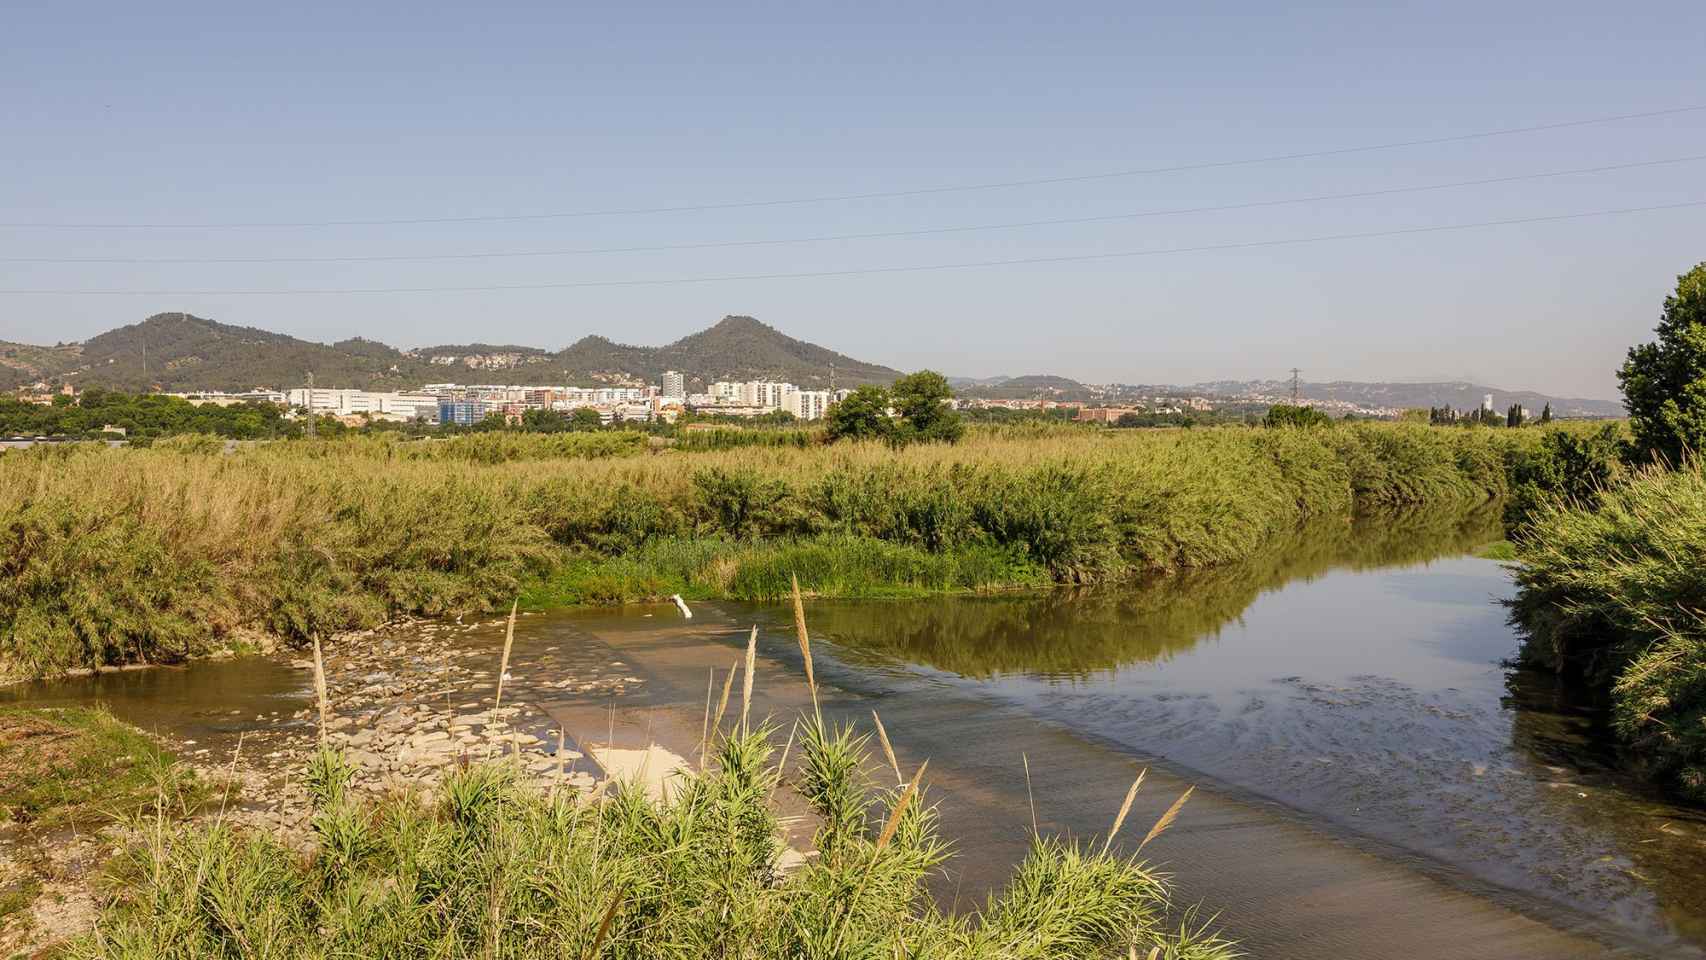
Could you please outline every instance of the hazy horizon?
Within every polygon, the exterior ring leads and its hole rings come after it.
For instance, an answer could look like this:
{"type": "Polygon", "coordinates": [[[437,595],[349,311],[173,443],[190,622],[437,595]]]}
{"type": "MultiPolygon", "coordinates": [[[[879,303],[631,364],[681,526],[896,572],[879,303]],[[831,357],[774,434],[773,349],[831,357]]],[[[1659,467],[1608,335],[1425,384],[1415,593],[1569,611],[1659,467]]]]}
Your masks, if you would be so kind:
{"type": "Polygon", "coordinates": [[[1674,278],[1705,258],[1706,194],[1706,109],[1706,41],[1706,8],[1674,2],[1624,8],[1572,4],[1282,11],[1263,5],[1156,13],[1116,4],[814,7],[651,5],[580,11],[545,4],[490,13],[386,4],[250,9],[202,2],[149,9],[103,2],[77,8],[31,5],[12,14],[0,45],[10,149],[0,179],[0,340],[66,342],[175,310],[328,343],[357,335],[403,347],[476,341],[559,348],[589,334],[655,347],[738,313],[862,360],[973,377],[1051,373],[1091,382],[1176,383],[1245,379],[1414,381],[1456,369],[1492,386],[1610,401],[1626,348],[1649,337],[1674,278]]]}

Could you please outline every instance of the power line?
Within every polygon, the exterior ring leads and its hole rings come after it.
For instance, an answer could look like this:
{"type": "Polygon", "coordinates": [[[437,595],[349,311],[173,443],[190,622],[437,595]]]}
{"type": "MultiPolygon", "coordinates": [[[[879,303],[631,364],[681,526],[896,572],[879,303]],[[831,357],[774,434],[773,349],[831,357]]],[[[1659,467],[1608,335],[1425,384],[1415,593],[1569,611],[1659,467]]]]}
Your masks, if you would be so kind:
{"type": "Polygon", "coordinates": [[[1077,225],[1155,217],[1231,211],[1352,199],[1359,199],[1554,178],[1706,161],[1706,153],[1688,156],[1423,185],[1193,207],[1172,208],[1079,217],[846,234],[615,247],[519,251],[490,251],[442,254],[275,257],[0,257],[0,263],[33,264],[120,264],[143,265],[196,264],[285,264],[402,262],[424,262],[557,257],[785,245],[909,237],[1062,225],[1077,225]]]}
{"type": "Polygon", "coordinates": [[[118,222],[0,222],[0,228],[55,229],[198,229],[309,228],[439,224],[489,222],[519,222],[560,219],[694,212],[898,198],[1093,181],[1255,165],[1469,141],[1706,111],[1704,104],[1383,143],[1231,159],[1040,178],[948,185],[903,190],[645,207],[619,208],[509,215],[489,215],[300,221],[122,223],[118,222]]]}
{"type": "Polygon", "coordinates": [[[255,296],[448,293],[677,285],[726,282],[826,278],[1094,261],[1311,244],[1327,242],[1469,230],[1479,228],[1563,221],[1706,206],[1705,199],[1664,204],[1465,223],[1173,248],[931,264],[781,273],[505,284],[369,288],[277,289],[0,289],[0,294],[72,296],[255,296]]]}

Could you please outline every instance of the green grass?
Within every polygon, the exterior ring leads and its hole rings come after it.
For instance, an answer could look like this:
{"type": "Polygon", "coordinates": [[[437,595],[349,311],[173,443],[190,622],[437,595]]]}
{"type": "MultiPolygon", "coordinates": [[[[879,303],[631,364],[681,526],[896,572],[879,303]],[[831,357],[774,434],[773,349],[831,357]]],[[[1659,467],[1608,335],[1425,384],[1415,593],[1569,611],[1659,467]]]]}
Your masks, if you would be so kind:
{"type": "Polygon", "coordinates": [[[1477,557],[1505,562],[1518,560],[1516,545],[1509,540],[1502,539],[1484,545],[1475,552],[1477,557]]]}
{"type": "Polygon", "coordinates": [[[1614,726],[1641,769],[1695,803],[1706,803],[1706,568],[1706,474],[1698,460],[1675,471],[1650,466],[1597,493],[1592,506],[1560,498],[1543,502],[1531,512],[1528,526],[1516,546],[1519,592],[1513,611],[1528,632],[1524,657],[1579,681],[1609,702],[1614,726]]]}
{"type": "Polygon", "coordinates": [[[24,825],[34,830],[98,826],[164,805],[170,813],[194,810],[207,796],[205,785],[176,765],[174,757],[146,735],[99,708],[41,708],[0,706],[0,821],[24,825]]]}
{"type": "Polygon", "coordinates": [[[874,789],[861,772],[869,765],[862,740],[832,737],[807,717],[795,773],[782,769],[773,727],[735,728],[717,739],[707,771],[677,778],[663,801],[621,786],[590,798],[523,787],[514,768],[498,762],[451,772],[430,795],[415,791],[359,801],[323,775],[338,765],[321,762],[311,821],[313,846],[306,855],[270,836],[222,824],[145,833],[115,866],[111,902],[93,933],[67,947],[66,957],[94,960],[253,957],[752,958],[1036,958],[1145,956],[1154,948],[1170,959],[1217,960],[1234,956],[1231,944],[1196,924],[1177,930],[1167,920],[1169,884],[1151,865],[1091,839],[1037,838],[1007,887],[972,916],[943,915],[922,886],[948,855],[927,790],[874,789]],[[772,796],[790,775],[812,784],[823,824],[813,841],[821,854],[787,875],[779,870],[780,834],[772,796]]]}
{"type": "Polygon", "coordinates": [[[0,845],[0,943],[25,952],[17,956],[51,956],[35,949],[66,935],[60,931],[37,929],[33,908],[52,883],[86,882],[88,878],[52,855],[71,835],[91,835],[113,825],[151,816],[166,824],[190,816],[208,800],[209,787],[145,734],[101,709],[2,706],[0,714],[0,845]]]}
{"type": "Polygon", "coordinates": [[[881,596],[1104,581],[1240,561],[1314,517],[1346,517],[1358,509],[1405,507],[1456,515],[1505,496],[1507,462],[1541,442],[1539,430],[1448,430],[1396,424],[1358,424],[1311,430],[1228,428],[1183,431],[975,430],[956,446],[785,445],[694,452],[652,447],[639,434],[473,435],[423,443],[371,437],[248,445],[233,453],[188,441],[144,449],[34,450],[0,456],[0,677],[28,677],[76,667],[177,660],[240,644],[257,631],[295,642],[408,614],[433,616],[496,609],[528,587],[534,602],[617,602],[666,594],[771,598],[795,569],[819,595],[881,596]]]}
{"type": "Polygon", "coordinates": [[[688,599],[731,599],[773,601],[788,596],[791,576],[797,576],[807,595],[849,598],[902,598],[1040,587],[1051,582],[1047,569],[1012,552],[990,547],[969,547],[937,553],[867,537],[829,535],[811,538],[753,542],[672,538],[649,542],[619,557],[581,557],[564,563],[522,590],[522,607],[535,610],[586,604],[614,604],[661,600],[677,593],[688,599]]]}

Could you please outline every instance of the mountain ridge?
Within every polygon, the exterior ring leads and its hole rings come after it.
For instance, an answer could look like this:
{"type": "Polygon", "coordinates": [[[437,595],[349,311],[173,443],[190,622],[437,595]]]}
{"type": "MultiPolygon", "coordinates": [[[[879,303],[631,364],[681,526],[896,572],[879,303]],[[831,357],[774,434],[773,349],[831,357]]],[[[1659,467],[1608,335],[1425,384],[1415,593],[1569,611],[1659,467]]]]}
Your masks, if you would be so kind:
{"type": "Polygon", "coordinates": [[[0,390],[42,381],[127,390],[245,390],[261,387],[281,389],[303,385],[310,370],[319,385],[373,389],[404,389],[434,382],[491,380],[497,372],[523,371],[532,384],[657,383],[667,369],[682,371],[690,382],[707,383],[720,379],[775,379],[813,388],[891,383],[902,373],[793,338],[749,316],[730,315],[705,329],[658,347],[623,344],[591,334],[556,352],[520,345],[464,344],[402,350],[360,336],[326,344],[255,328],[228,324],[180,312],[162,313],[98,334],[83,342],[46,347],[0,342],[0,390]]]}
{"type": "MultiPolygon", "coordinates": [[[[692,385],[722,380],[775,379],[817,389],[891,383],[902,373],[788,335],[750,316],[729,315],[709,327],[658,347],[625,344],[591,333],[556,351],[519,344],[466,343],[402,349],[359,336],[325,344],[257,328],[227,324],[181,312],[160,314],[98,334],[82,342],[40,346],[0,341],[0,390],[41,382],[128,390],[159,389],[165,391],[283,389],[303,385],[310,370],[321,386],[398,390],[447,381],[577,385],[659,383],[665,370],[680,370],[692,385]]],[[[1516,402],[1536,411],[1549,402],[1560,416],[1619,416],[1623,410],[1618,402],[1495,388],[1463,380],[1434,381],[1337,381],[1299,384],[1301,400],[1339,400],[1370,407],[1404,408],[1448,405],[1461,409],[1476,407],[1490,392],[1499,411],[1516,402]]],[[[1094,387],[1064,376],[1039,374],[949,379],[962,395],[1012,399],[1103,400],[1117,404],[1123,395],[1291,396],[1289,380],[1217,380],[1185,385],[1117,385],[1094,387]]]]}

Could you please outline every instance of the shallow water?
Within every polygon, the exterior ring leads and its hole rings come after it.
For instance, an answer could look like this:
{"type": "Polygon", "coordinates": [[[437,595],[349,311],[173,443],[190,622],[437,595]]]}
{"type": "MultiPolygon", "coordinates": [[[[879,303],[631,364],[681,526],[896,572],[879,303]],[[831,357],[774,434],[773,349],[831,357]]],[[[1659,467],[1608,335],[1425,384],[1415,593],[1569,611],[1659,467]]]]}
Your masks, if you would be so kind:
{"type": "Polygon", "coordinates": [[[1512,594],[1511,578],[1501,564],[1464,554],[1466,539],[1439,543],[1432,560],[1403,557],[1390,566],[1368,558],[1289,579],[1282,565],[1272,585],[1225,570],[1134,589],[1101,590],[1074,596],[945,599],[903,604],[822,601],[808,609],[815,637],[833,643],[855,662],[907,669],[959,692],[1006,705],[1074,733],[1281,804],[1344,833],[1424,856],[1480,882],[1550,901],[1662,943],[1706,945],[1706,816],[1677,807],[1617,770],[1599,712],[1571,701],[1548,677],[1506,666],[1520,644],[1501,602],[1512,594]]]}
{"type": "MultiPolygon", "coordinates": [[[[1076,592],[912,601],[820,601],[807,604],[828,717],[865,719],[879,705],[906,764],[929,757],[944,798],[944,828],[960,845],[959,865],[938,895],[949,905],[975,900],[1022,855],[1029,792],[1018,770],[1020,749],[1038,773],[1044,828],[1090,833],[1103,828],[1136,763],[1158,764],[1142,803],[1166,803],[1187,781],[1202,784],[1188,815],[1158,847],[1187,894],[1221,910],[1255,953],[1270,956],[1409,956],[1440,923],[1464,923],[1424,946],[1430,956],[1600,956],[1578,937],[1657,955],[1697,955],[1706,942],[1706,817],[1671,805],[1618,771],[1598,714],[1540,676],[1504,666],[1520,643],[1500,603],[1513,589],[1506,571],[1471,551],[1497,534],[1497,517],[1483,514],[1461,522],[1397,518],[1316,526],[1250,562],[1149,583],[1076,592]],[[1491,930],[1506,938],[1481,950],[1472,937],[1491,930]],[[1498,909],[1539,921],[1531,929],[1498,917],[1498,909]]],[[[516,696],[543,704],[577,739],[602,739],[625,723],[632,738],[697,741],[708,667],[726,669],[757,620],[763,656],[756,713],[787,716],[804,705],[787,607],[707,603],[687,622],[668,607],[564,612],[522,620],[515,643],[516,696]],[[571,696],[549,685],[580,657],[628,661],[646,683],[620,698],[571,696]]],[[[310,700],[306,674],[281,658],[253,658],[0,688],[0,700],[108,704],[118,716],[220,755],[242,732],[287,725],[310,700]]],[[[502,628],[486,626],[467,633],[470,647],[498,647],[502,628]]]]}

